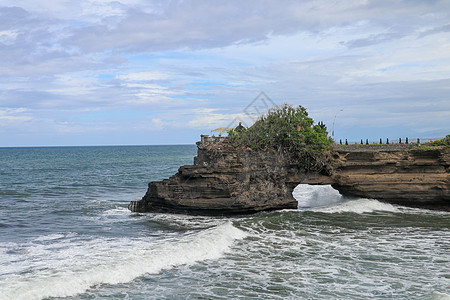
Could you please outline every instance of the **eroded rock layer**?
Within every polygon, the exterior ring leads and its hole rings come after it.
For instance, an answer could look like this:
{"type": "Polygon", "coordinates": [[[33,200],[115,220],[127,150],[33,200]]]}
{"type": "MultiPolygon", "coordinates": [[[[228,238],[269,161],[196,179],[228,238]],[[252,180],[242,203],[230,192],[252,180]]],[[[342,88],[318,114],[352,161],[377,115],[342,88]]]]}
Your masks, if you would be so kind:
{"type": "Polygon", "coordinates": [[[282,150],[263,153],[241,148],[237,149],[231,146],[226,139],[202,136],[202,141],[197,143],[198,153],[194,160],[194,164],[180,167],[177,173],[168,179],[156,182],[150,182],[147,192],[142,200],[130,202],[129,209],[135,212],[163,212],[205,214],[236,214],[297,207],[297,202],[292,195],[293,189],[299,184],[330,184],[344,195],[372,198],[394,203],[416,206],[438,207],[446,209],[450,208],[450,189],[449,176],[450,154],[449,148],[439,148],[427,150],[367,147],[361,149],[349,147],[335,148],[336,166],[335,171],[330,175],[325,175],[314,172],[306,172],[300,165],[293,154],[282,150]]]}
{"type": "Polygon", "coordinates": [[[430,150],[413,149],[403,150],[389,150],[389,147],[381,151],[368,149],[337,149],[340,165],[333,177],[333,187],[339,190],[341,194],[377,199],[392,203],[414,206],[423,206],[450,209],[450,148],[441,147],[430,150]]]}

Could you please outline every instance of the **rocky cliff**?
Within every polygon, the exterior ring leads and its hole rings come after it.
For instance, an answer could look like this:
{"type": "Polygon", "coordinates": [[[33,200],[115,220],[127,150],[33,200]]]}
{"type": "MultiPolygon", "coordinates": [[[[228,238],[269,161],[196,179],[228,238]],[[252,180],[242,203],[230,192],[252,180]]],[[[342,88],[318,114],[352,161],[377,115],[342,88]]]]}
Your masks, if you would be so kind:
{"type": "Polygon", "coordinates": [[[396,204],[421,207],[437,208],[450,210],[450,147],[436,147],[432,149],[409,148],[400,145],[388,146],[336,147],[336,155],[340,164],[333,177],[333,187],[343,194],[376,199],[396,204]]]}
{"type": "Polygon", "coordinates": [[[181,166],[177,173],[168,179],[157,182],[150,182],[147,192],[142,200],[130,202],[129,209],[135,212],[164,212],[206,214],[236,214],[297,207],[297,202],[292,195],[293,189],[299,184],[330,184],[344,195],[373,198],[388,202],[414,206],[438,207],[446,209],[450,208],[450,185],[449,181],[450,151],[448,147],[429,150],[409,149],[393,147],[337,147],[334,152],[336,168],[332,174],[322,174],[315,172],[307,172],[300,167],[293,154],[283,150],[263,152],[257,152],[247,148],[236,148],[230,145],[227,139],[202,136],[202,141],[197,143],[198,153],[194,160],[194,165],[181,166]]]}

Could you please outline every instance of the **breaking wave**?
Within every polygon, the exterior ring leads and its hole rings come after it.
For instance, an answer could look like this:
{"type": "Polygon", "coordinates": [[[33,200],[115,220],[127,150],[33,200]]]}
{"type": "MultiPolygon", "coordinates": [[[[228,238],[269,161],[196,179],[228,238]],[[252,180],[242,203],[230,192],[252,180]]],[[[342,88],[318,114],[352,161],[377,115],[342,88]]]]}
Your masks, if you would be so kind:
{"type": "Polygon", "coordinates": [[[222,225],[169,239],[141,238],[103,238],[87,240],[81,236],[59,234],[41,237],[24,245],[12,243],[2,245],[0,262],[2,266],[9,266],[0,273],[0,299],[40,299],[50,297],[63,297],[72,296],[81,293],[98,284],[114,284],[130,282],[137,277],[182,265],[189,265],[201,261],[220,258],[225,252],[229,250],[235,240],[244,238],[246,234],[228,222],[222,225]]]}
{"type": "Polygon", "coordinates": [[[399,212],[399,209],[393,205],[375,200],[362,198],[355,200],[347,201],[333,206],[317,208],[312,210],[317,212],[332,213],[342,213],[346,212],[362,214],[363,213],[371,213],[376,211],[393,212],[399,212]]]}
{"type": "Polygon", "coordinates": [[[347,212],[352,213],[370,213],[376,211],[399,212],[399,210],[396,206],[378,201],[373,199],[360,198],[354,199],[349,199],[341,195],[339,192],[329,185],[314,185],[300,184],[294,189],[293,194],[294,198],[298,201],[298,208],[301,210],[309,210],[317,212],[332,213],[343,213],[347,212]]]}

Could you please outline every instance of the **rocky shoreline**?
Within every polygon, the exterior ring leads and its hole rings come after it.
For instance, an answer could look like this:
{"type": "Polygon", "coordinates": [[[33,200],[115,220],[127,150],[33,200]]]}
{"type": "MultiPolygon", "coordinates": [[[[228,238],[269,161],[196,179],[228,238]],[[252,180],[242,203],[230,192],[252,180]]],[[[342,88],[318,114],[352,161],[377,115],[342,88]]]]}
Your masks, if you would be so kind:
{"type": "Polygon", "coordinates": [[[336,166],[332,174],[323,174],[316,172],[308,172],[300,167],[293,154],[283,150],[262,152],[244,148],[236,148],[229,144],[228,139],[202,136],[201,142],[197,142],[198,152],[193,165],[181,166],[175,175],[162,181],[150,182],[147,192],[140,201],[132,201],[129,205],[129,209],[134,212],[161,212],[217,215],[251,213],[270,210],[296,208],[297,202],[292,195],[293,189],[300,183],[318,185],[330,184],[343,195],[370,198],[402,205],[450,210],[450,147],[437,147],[426,150],[403,144],[389,145],[337,145],[334,150],[336,166]]]}

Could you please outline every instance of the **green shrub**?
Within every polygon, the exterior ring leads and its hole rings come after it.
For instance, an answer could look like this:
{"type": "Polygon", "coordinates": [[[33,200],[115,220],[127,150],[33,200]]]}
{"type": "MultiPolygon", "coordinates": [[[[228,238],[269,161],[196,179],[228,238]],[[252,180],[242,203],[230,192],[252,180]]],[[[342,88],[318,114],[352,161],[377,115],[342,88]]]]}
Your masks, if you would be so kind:
{"type": "Polygon", "coordinates": [[[284,148],[298,155],[300,164],[307,169],[321,169],[327,164],[328,156],[322,154],[331,148],[333,144],[333,140],[327,137],[326,129],[324,126],[314,125],[313,119],[308,117],[308,113],[303,106],[293,107],[287,104],[273,108],[265,115],[261,116],[253,125],[238,132],[234,130],[229,132],[229,137],[232,143],[236,146],[246,146],[256,150],[268,150],[273,149],[277,150],[284,148]]]}
{"type": "Polygon", "coordinates": [[[441,140],[439,140],[432,142],[432,146],[450,146],[450,135],[447,135],[446,137],[441,140]]]}

